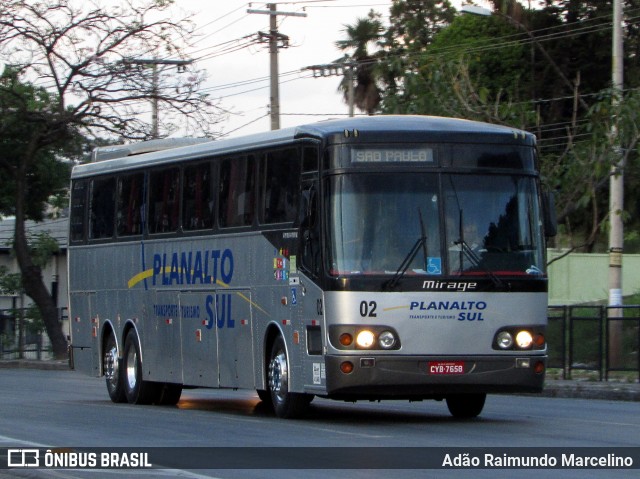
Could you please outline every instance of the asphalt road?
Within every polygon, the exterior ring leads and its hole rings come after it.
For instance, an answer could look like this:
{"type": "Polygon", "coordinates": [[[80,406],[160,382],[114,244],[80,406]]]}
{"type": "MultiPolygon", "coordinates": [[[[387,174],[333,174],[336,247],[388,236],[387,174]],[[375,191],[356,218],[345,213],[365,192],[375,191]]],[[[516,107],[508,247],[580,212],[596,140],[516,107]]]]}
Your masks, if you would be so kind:
{"type": "MultiPolygon", "coordinates": [[[[443,470],[367,469],[368,464],[378,464],[384,457],[373,448],[464,448],[491,447],[500,450],[513,447],[613,448],[640,447],[640,403],[633,402],[518,396],[489,396],[482,416],[469,422],[451,418],[444,403],[432,401],[419,402],[345,403],[315,398],[308,416],[302,420],[281,420],[265,410],[252,391],[185,390],[178,407],[138,406],[110,403],[102,378],[90,378],[73,371],[56,371],[0,369],[0,448],[160,447],[181,448],[207,447],[225,454],[224,447],[275,447],[273,454],[295,454],[291,447],[304,447],[304,454],[317,453],[313,468],[305,471],[281,469],[248,469],[192,470],[184,467],[151,471],[137,470],[0,470],[0,477],[51,478],[145,478],[149,477],[282,478],[425,478],[512,478],[516,473],[513,469],[443,470]],[[333,469],[327,447],[359,447],[361,469],[333,469]],[[318,466],[318,461],[326,462],[327,472],[318,466]]],[[[617,478],[640,477],[640,470],[597,470],[571,469],[538,471],[525,469],[517,471],[518,478],[539,477],[583,478],[588,477],[617,478]]]]}

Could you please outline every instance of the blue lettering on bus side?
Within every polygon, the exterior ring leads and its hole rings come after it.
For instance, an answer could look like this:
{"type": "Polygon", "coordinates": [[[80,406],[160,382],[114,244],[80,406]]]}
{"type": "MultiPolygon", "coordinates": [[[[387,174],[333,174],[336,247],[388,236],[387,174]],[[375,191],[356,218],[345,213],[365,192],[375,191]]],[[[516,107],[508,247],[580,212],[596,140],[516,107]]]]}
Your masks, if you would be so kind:
{"type": "Polygon", "coordinates": [[[205,302],[205,308],[207,319],[205,325],[207,329],[212,329],[214,324],[220,329],[225,327],[230,328],[235,328],[235,321],[232,317],[232,295],[229,293],[222,293],[224,294],[207,295],[205,302]]]}
{"type": "Polygon", "coordinates": [[[152,281],[153,287],[159,284],[163,286],[201,284],[214,284],[220,281],[225,284],[230,284],[233,278],[234,270],[234,261],[233,254],[230,249],[220,250],[188,251],[157,254],[153,255],[152,281]]]}
{"type": "Polygon", "coordinates": [[[214,299],[213,295],[207,295],[205,303],[205,307],[207,318],[205,325],[207,329],[211,329],[213,328],[214,320],[214,312],[212,308],[212,304],[214,299]]]}
{"type": "Polygon", "coordinates": [[[487,309],[487,303],[483,301],[429,301],[431,302],[420,301],[422,302],[414,301],[410,303],[410,310],[420,310],[424,311],[437,310],[443,310],[447,311],[458,310],[475,310],[479,311],[487,309]]]}

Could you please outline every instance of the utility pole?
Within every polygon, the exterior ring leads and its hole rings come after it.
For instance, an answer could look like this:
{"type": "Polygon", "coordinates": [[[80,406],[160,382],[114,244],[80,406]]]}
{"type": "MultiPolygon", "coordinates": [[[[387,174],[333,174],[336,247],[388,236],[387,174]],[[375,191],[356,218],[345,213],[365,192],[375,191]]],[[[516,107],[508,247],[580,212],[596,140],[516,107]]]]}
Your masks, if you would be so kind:
{"type": "Polygon", "coordinates": [[[159,76],[158,65],[176,65],[179,72],[184,71],[186,65],[191,64],[193,60],[142,59],[126,59],[122,62],[126,64],[145,65],[151,65],[152,71],[152,92],[151,96],[152,102],[152,129],[151,134],[154,139],[159,138],[159,76]]]}
{"type": "Polygon", "coordinates": [[[306,13],[278,11],[276,3],[270,3],[267,10],[262,10],[248,9],[246,13],[257,14],[266,14],[270,16],[270,30],[268,34],[263,32],[258,33],[260,41],[269,42],[270,64],[270,106],[271,130],[276,130],[280,128],[280,111],[278,69],[278,49],[288,47],[289,37],[278,32],[277,21],[277,15],[286,16],[307,17],[306,13]]]}
{"type": "Polygon", "coordinates": [[[345,76],[348,83],[348,90],[347,94],[349,110],[349,117],[354,117],[354,111],[355,96],[354,85],[354,73],[356,66],[356,62],[350,61],[343,63],[334,63],[319,65],[315,65],[303,68],[306,70],[312,70],[314,78],[334,76],[345,76]]]}
{"type": "MultiPolygon", "coordinates": [[[[611,132],[615,158],[611,166],[610,181],[609,216],[610,221],[609,242],[609,318],[622,318],[623,295],[622,284],[623,238],[623,221],[622,216],[624,204],[624,158],[621,148],[617,123],[614,120],[611,132]]],[[[617,119],[617,111],[623,96],[623,65],[622,0],[613,0],[612,71],[613,109],[617,119]]],[[[617,367],[621,357],[622,331],[622,321],[612,321],[609,325],[610,362],[613,367],[617,367]]]]}

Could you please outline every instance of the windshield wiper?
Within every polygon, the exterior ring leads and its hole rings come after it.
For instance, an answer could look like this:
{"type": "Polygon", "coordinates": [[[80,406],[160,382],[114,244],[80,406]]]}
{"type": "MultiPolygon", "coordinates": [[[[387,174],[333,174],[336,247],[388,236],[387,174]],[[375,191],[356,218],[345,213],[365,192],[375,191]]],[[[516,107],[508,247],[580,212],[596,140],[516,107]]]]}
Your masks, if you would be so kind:
{"type": "Polygon", "coordinates": [[[424,250],[423,251],[425,266],[428,257],[427,244],[427,236],[421,209],[418,208],[419,221],[420,221],[421,236],[414,244],[400,265],[398,269],[392,278],[384,284],[383,290],[390,290],[396,287],[397,284],[404,275],[420,249],[424,250]]]}

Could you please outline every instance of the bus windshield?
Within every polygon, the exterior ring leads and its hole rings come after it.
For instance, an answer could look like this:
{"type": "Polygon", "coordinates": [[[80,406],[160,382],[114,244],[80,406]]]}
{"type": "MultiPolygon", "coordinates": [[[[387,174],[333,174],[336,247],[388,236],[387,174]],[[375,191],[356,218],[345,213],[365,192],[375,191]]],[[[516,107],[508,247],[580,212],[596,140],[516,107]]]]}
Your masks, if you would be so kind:
{"type": "Polygon", "coordinates": [[[328,180],[329,202],[329,273],[334,276],[375,274],[392,275],[543,275],[545,267],[535,180],[531,177],[515,175],[479,175],[414,173],[362,173],[333,176],[328,180]]]}

